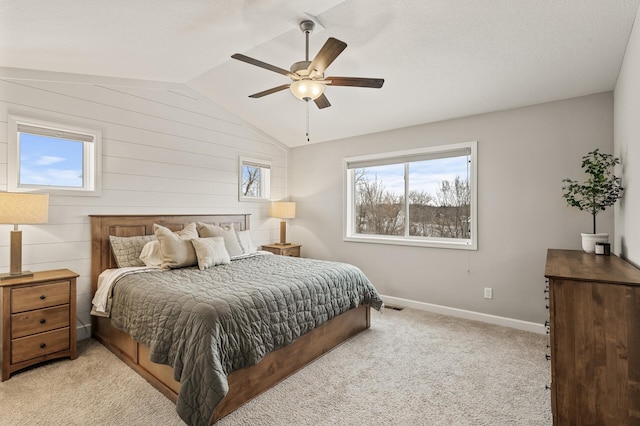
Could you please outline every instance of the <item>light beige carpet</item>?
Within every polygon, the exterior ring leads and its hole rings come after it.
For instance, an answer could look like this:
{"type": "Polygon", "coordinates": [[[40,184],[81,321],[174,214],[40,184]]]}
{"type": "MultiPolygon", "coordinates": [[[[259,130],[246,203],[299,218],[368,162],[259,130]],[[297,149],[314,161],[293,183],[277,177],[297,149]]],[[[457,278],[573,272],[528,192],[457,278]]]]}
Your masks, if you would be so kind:
{"type": "MultiPolygon", "coordinates": [[[[550,394],[544,387],[549,381],[549,364],[545,359],[546,336],[413,310],[407,309],[401,311],[385,310],[383,314],[373,313],[372,328],[360,334],[220,421],[219,425],[551,425],[550,394]]],[[[62,360],[16,374],[9,380],[0,384],[0,425],[181,425],[174,405],[95,340],[86,340],[79,343],[79,358],[73,361],[62,360]]]]}

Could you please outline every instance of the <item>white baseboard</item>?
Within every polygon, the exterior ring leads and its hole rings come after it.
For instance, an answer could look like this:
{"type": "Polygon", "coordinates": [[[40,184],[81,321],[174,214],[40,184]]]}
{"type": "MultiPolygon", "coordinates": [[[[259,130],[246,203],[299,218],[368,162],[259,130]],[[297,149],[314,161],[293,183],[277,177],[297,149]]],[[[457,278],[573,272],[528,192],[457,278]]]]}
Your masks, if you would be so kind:
{"type": "Polygon", "coordinates": [[[546,334],[546,327],[542,324],[525,321],[466,310],[427,303],[389,296],[381,295],[385,304],[400,306],[441,314],[498,325],[504,326],[540,334],[546,334]]]}

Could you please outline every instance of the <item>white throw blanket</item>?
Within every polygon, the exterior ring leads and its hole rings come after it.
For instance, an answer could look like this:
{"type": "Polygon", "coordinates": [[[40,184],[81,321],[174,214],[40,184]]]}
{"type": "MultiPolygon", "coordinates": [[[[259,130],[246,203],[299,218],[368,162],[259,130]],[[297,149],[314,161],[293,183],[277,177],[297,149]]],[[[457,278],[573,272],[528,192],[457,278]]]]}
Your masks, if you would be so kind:
{"type": "Polygon", "coordinates": [[[125,268],[107,269],[101,273],[98,278],[98,285],[97,290],[92,301],[93,307],[91,313],[91,315],[108,317],[110,315],[109,302],[112,287],[118,279],[131,274],[144,272],[158,270],[158,267],[123,267],[125,268]]]}

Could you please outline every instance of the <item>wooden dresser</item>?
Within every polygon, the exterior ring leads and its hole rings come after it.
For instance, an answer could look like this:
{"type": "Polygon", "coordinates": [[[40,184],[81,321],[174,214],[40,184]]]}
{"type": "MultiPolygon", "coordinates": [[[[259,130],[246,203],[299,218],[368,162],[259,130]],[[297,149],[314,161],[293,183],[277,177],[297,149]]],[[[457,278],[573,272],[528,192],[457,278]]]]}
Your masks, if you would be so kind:
{"type": "Polygon", "coordinates": [[[301,244],[285,244],[287,245],[276,244],[262,245],[262,250],[271,252],[277,255],[280,255],[294,257],[300,257],[300,252],[301,244]]]}
{"type": "Polygon", "coordinates": [[[554,425],[640,425],[640,271],[629,263],[613,255],[608,256],[589,254],[581,251],[549,249],[547,255],[545,274],[549,282],[549,299],[551,362],[551,394],[554,425]]]}
{"type": "Polygon", "coordinates": [[[0,316],[2,323],[0,329],[0,357],[1,381],[7,380],[14,371],[45,361],[63,357],[76,358],[76,329],[75,325],[76,309],[76,273],[65,269],[48,271],[36,272],[31,277],[22,277],[0,281],[0,316]]]}

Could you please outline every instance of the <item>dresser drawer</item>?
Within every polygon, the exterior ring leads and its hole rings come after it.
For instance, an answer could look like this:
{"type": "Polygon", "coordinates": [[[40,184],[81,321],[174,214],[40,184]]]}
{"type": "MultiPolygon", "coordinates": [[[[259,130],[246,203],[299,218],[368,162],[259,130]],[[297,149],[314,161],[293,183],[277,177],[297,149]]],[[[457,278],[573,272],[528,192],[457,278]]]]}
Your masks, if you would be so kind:
{"type": "Polygon", "coordinates": [[[70,326],[69,309],[69,305],[62,305],[54,307],[14,314],[11,317],[11,338],[13,339],[60,328],[70,326]]]}
{"type": "Polygon", "coordinates": [[[11,313],[16,313],[25,311],[38,309],[65,304],[69,304],[70,300],[70,281],[61,281],[52,283],[11,289],[11,313]]]}
{"type": "Polygon", "coordinates": [[[64,350],[69,349],[70,340],[69,327],[65,328],[16,339],[12,340],[11,351],[11,363],[13,364],[64,350]]]}

